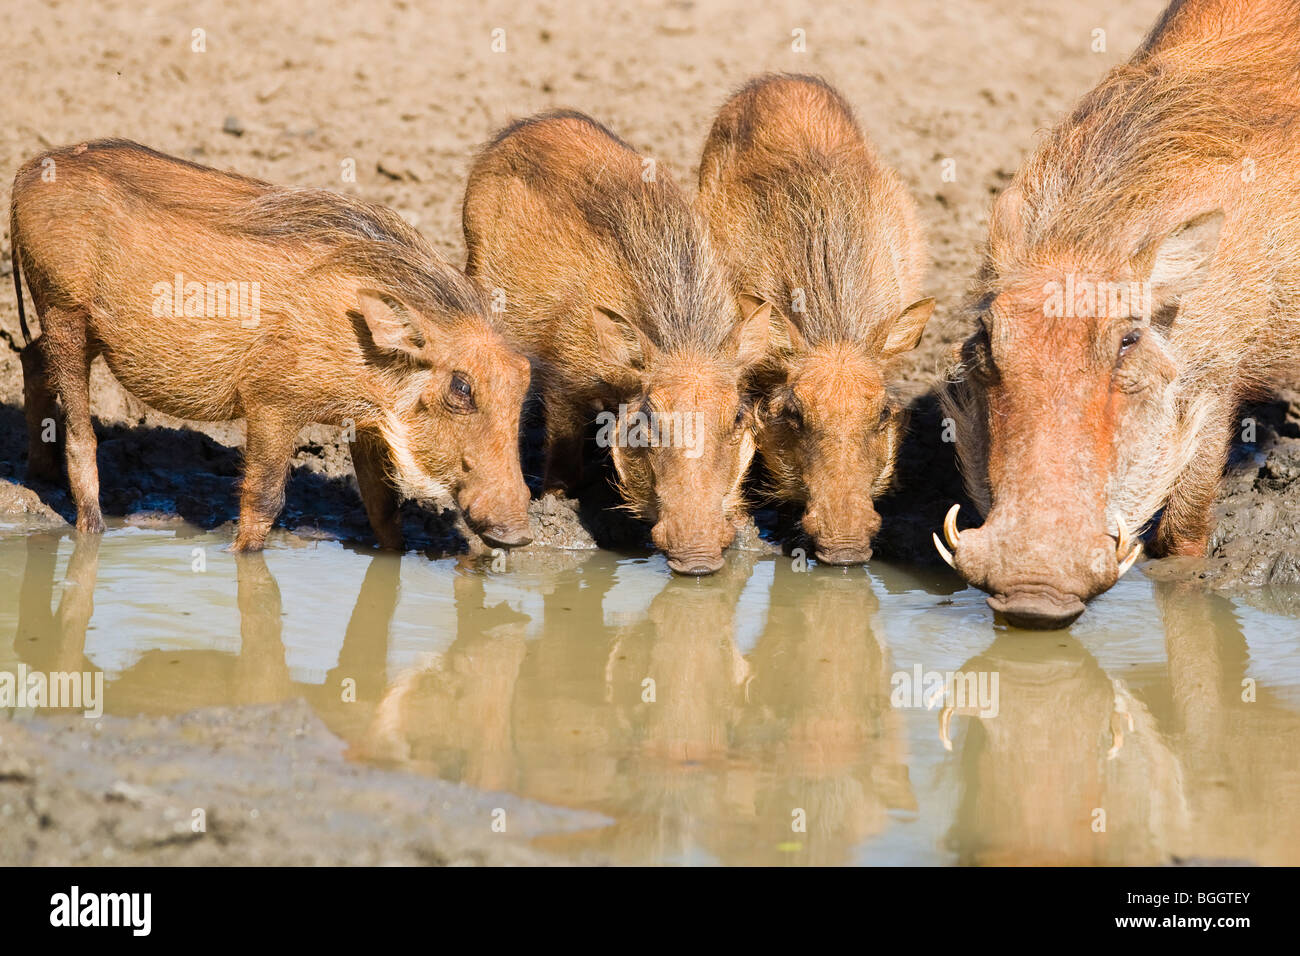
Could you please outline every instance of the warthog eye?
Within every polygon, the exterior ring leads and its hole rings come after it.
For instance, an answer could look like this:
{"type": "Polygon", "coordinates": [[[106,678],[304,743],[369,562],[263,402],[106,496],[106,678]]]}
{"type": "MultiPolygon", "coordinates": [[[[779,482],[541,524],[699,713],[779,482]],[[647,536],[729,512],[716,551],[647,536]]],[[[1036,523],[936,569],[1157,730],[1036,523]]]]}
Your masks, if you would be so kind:
{"type": "Polygon", "coordinates": [[[992,356],[991,339],[987,324],[981,319],[975,333],[961,345],[961,361],[970,375],[977,380],[990,385],[998,379],[998,372],[992,356]]]}
{"type": "Polygon", "coordinates": [[[1120,358],[1124,355],[1141,340],[1141,330],[1134,329],[1127,332],[1121,339],[1119,352],[1120,358]]]}
{"type": "Polygon", "coordinates": [[[451,378],[448,389],[448,402],[455,411],[472,412],[476,409],[472,386],[468,380],[459,373],[454,373],[451,378]]]}
{"type": "Polygon", "coordinates": [[[793,430],[799,430],[804,424],[797,400],[789,387],[779,389],[760,406],[760,417],[764,424],[783,427],[793,430]]]}

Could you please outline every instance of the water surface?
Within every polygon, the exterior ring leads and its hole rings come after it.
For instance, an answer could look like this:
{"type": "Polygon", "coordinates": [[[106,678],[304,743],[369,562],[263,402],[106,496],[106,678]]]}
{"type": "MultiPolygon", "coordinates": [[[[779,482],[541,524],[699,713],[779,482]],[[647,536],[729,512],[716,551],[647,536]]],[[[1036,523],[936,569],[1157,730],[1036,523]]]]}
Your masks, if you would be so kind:
{"type": "Polygon", "coordinates": [[[594,849],[625,862],[683,864],[1142,864],[1189,860],[1300,864],[1300,625],[1189,584],[1158,583],[1133,572],[1065,632],[1027,633],[996,626],[980,594],[945,574],[881,564],[846,570],[730,551],[724,572],[702,580],[673,577],[660,556],[624,557],[605,552],[516,553],[502,572],[411,554],[400,557],[278,534],[265,555],[233,556],[225,536],[184,526],[156,529],[118,526],[101,537],[0,531],[0,670],[102,671],[110,715],[173,714],[214,706],[306,699],[354,758],[607,815],[609,827],[539,838],[554,852],[594,849]],[[931,700],[910,691],[947,672],[971,675],[972,697],[931,700]]]}

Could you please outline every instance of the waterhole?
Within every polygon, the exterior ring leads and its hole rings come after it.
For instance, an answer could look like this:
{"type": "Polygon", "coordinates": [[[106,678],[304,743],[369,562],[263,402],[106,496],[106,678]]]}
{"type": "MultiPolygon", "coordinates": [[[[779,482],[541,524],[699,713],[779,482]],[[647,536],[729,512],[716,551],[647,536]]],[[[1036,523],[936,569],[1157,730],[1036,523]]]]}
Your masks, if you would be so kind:
{"type": "Polygon", "coordinates": [[[557,854],[597,851],[621,862],[677,864],[913,864],[1250,862],[1300,864],[1300,747],[1300,659],[1296,621],[1197,587],[1130,574],[1065,632],[1028,633],[997,625],[977,591],[960,588],[953,576],[883,564],[848,570],[732,551],[721,574],[695,580],[671,576],[661,556],[625,556],[603,551],[512,553],[503,570],[274,535],[264,555],[233,555],[226,536],[185,526],[151,529],[118,525],[100,538],[64,533],[0,533],[0,672],[102,673],[107,715],[185,714],[213,707],[304,699],[354,759],[601,814],[609,824],[534,838],[557,854]]]}

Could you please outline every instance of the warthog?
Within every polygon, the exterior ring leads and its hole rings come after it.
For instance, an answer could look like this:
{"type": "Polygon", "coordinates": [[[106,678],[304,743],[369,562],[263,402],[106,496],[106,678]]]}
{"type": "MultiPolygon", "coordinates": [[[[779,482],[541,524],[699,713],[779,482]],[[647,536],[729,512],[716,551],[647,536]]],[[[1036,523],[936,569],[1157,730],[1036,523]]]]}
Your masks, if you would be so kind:
{"type": "Polygon", "coordinates": [[[1207,549],[1213,504],[1242,398],[1259,390],[1300,356],[1300,155],[1300,5],[1293,1],[1245,4],[1218,0],[1174,3],[1129,63],[1110,72],[1036,148],[992,209],[989,244],[972,298],[978,329],[964,344],[945,399],[969,492],[985,516],[983,527],[958,532],[954,506],[939,551],[1012,624],[1029,627],[1065,627],[1082,612],[1086,601],[1109,588],[1140,554],[1139,534],[1159,512],[1152,550],[1161,555],[1202,555],[1207,549]]]}
{"type": "Polygon", "coordinates": [[[594,410],[617,410],[617,428],[604,428],[627,507],[653,524],[652,537],[677,573],[702,574],[719,570],[743,508],[741,484],[754,451],[751,416],[740,392],[742,376],[766,351],[771,308],[762,304],[742,313],[703,225],[669,175],[588,116],[559,111],[522,120],[499,132],[479,155],[471,170],[463,209],[469,271],[494,295],[515,341],[536,359],[546,420],[546,489],[571,490],[579,484],[583,436],[594,410]]]}
{"type": "Polygon", "coordinates": [[[288,466],[300,428],[314,422],[355,427],[353,458],[364,505],[382,545],[401,547],[396,495],[454,498],[471,526],[489,542],[507,547],[527,543],[527,491],[519,466],[518,429],[530,368],[489,321],[482,294],[466,276],[440,258],[420,235],[389,210],[322,190],[283,188],[172,158],[130,142],[107,140],[53,150],[22,165],[15,178],[11,211],[14,274],[21,314],[21,266],[43,329],[23,354],[31,475],[48,479],[58,476],[53,444],[39,440],[59,398],[65,418],[68,475],[81,532],[103,531],[88,376],[97,354],[129,392],[160,412],[198,421],[247,420],[247,438],[236,550],[258,550],[282,505],[288,466]]]}
{"type": "Polygon", "coordinates": [[[846,101],[823,80],[806,76],[764,75],[748,83],[722,107],[706,143],[701,161],[699,202],[726,257],[738,293],[774,304],[773,349],[753,381],[764,397],[758,409],[758,446],[771,478],[774,497],[805,502],[803,528],[815,540],[817,559],[834,564],[857,564],[871,557],[871,539],[881,525],[872,500],[890,484],[902,426],[902,406],[888,392],[888,360],[916,346],[934,306],[933,298],[918,299],[926,252],[914,205],[895,172],[883,164],[859,128],[846,101]]]}

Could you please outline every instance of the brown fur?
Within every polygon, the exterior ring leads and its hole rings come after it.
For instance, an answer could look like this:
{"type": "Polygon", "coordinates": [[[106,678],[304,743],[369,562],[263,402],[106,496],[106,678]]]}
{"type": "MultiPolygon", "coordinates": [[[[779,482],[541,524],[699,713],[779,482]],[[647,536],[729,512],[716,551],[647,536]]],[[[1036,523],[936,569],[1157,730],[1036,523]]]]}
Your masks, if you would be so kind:
{"type": "Polygon", "coordinates": [[[353,453],[363,499],[383,545],[399,546],[395,491],[423,497],[451,493],[474,528],[502,545],[525,541],[527,493],[518,464],[518,421],[529,370],[489,321],[481,294],[469,279],[441,259],[417,233],[389,210],[326,191],[282,188],[175,159],[130,142],[109,140],[53,150],[21,166],[14,182],[11,216],[13,244],[43,329],[24,357],[32,464],[48,478],[55,462],[38,435],[58,396],[65,416],[68,471],[82,532],[102,530],[88,385],[89,364],[100,354],[126,390],[159,411],[194,420],[247,419],[247,446],[237,549],[258,549],[282,504],[284,483],[298,430],[312,422],[355,425],[357,440],[353,453]],[[228,301],[207,293],[190,308],[170,295],[176,277],[232,290],[228,301]],[[259,291],[240,305],[230,284],[242,282],[259,291]],[[452,381],[469,383],[472,397],[451,393],[452,381]]]}
{"type": "Polygon", "coordinates": [[[547,488],[565,490],[578,485],[584,431],[594,410],[619,408],[699,416],[701,453],[692,459],[679,447],[611,447],[621,487],[629,507],[654,524],[653,536],[675,570],[698,574],[718,569],[743,509],[739,487],[753,452],[750,422],[738,388],[746,365],[761,357],[768,314],[761,308],[743,319],[704,228],[665,169],[648,178],[643,158],[602,126],[580,113],[562,112],[537,116],[508,126],[485,147],[471,168],[463,212],[469,270],[498,301],[512,336],[536,361],[547,422],[547,488]]]}
{"type": "Polygon", "coordinates": [[[945,401],[958,427],[958,448],[968,487],[987,517],[983,529],[962,532],[956,567],[973,583],[990,591],[993,607],[1039,623],[1066,623],[1116,580],[1115,538],[1139,532],[1163,508],[1155,549],[1168,554],[1204,554],[1211,525],[1210,510],[1226,458],[1237,401],[1262,387],[1300,358],[1300,214],[1295,186],[1300,170],[1300,3],[1189,0],[1173,5],[1130,63],[1111,71],[1037,147],[993,209],[988,250],[972,296],[980,328],[965,345],[945,401]],[[1048,283],[1142,282],[1151,293],[1151,309],[1068,318],[1045,306],[1048,283]]]}
{"type": "Polygon", "coordinates": [[[918,302],[926,251],[913,203],[896,174],[880,162],[842,97],[820,78],[769,73],[750,82],[723,105],[705,145],[701,164],[699,203],[727,259],[737,291],[772,303],[778,314],[772,329],[773,351],[755,379],[765,396],[759,412],[759,448],[771,477],[774,497],[805,502],[804,529],[815,539],[819,559],[844,564],[863,562],[871,555],[870,541],[880,524],[871,499],[889,485],[902,426],[901,403],[889,396],[887,360],[917,345],[933,301],[918,302]]]}

